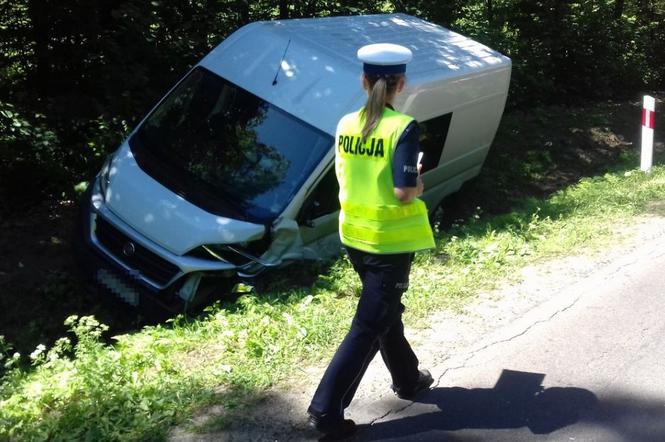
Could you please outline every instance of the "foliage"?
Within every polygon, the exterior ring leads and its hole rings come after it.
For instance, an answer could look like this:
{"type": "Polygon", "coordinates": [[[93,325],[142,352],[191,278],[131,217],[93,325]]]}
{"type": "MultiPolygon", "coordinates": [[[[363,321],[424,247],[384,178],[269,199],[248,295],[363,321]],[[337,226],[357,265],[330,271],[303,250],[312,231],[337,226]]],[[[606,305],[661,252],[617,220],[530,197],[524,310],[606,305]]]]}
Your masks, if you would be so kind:
{"type": "Polygon", "coordinates": [[[19,195],[9,191],[16,188],[27,192],[38,193],[44,188],[56,189],[61,186],[64,178],[61,170],[52,166],[61,162],[61,153],[58,149],[58,140],[56,134],[44,126],[44,115],[35,114],[31,122],[19,114],[15,107],[0,100],[0,172],[0,195],[7,195],[0,201],[0,212],[3,205],[15,206],[21,202],[19,195]],[[26,179],[33,176],[35,179],[26,179]]]}
{"type": "Polygon", "coordinates": [[[114,348],[102,344],[99,339],[106,328],[92,317],[80,317],[73,316],[66,321],[77,341],[73,346],[69,338],[62,338],[48,351],[41,344],[30,356],[35,370],[30,375],[16,370],[9,373],[1,386],[0,438],[26,438],[33,440],[141,440],[161,438],[168,426],[176,421],[176,413],[187,408],[194,401],[206,401],[196,376],[184,379],[171,360],[158,351],[144,352],[139,344],[129,349],[120,344],[114,348]]]}
{"type": "Polygon", "coordinates": [[[648,12],[640,7],[640,2],[621,2],[623,6],[619,11],[616,1],[497,0],[467,3],[451,24],[455,28],[501,50],[513,59],[514,73],[511,88],[511,105],[521,106],[536,103],[567,103],[601,99],[629,97],[644,88],[661,88],[663,83],[662,57],[651,50],[665,35],[662,30],[654,33],[654,26],[665,18],[665,2],[656,1],[648,12]],[[492,5],[490,13],[487,5],[492,5]]]}

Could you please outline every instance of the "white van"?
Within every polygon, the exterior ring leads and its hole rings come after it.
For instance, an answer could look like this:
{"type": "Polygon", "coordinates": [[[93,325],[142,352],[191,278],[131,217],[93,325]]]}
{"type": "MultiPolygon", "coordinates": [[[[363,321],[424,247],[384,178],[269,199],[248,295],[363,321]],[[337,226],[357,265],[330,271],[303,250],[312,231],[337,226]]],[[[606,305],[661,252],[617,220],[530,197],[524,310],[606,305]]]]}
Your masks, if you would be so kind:
{"type": "Polygon", "coordinates": [[[479,173],[498,126],[505,105],[511,73],[511,61],[500,53],[461,35],[412,16],[395,14],[256,22],[241,28],[216,47],[174,86],[107,161],[89,189],[84,231],[88,244],[103,261],[94,269],[97,281],[132,305],[155,301],[164,306],[202,304],[211,290],[210,278],[252,277],[267,268],[305,259],[320,259],[339,254],[337,184],[334,172],[334,133],[339,117],[362,106],[366,97],[360,85],[362,66],[356,57],[357,48],[370,43],[390,42],[409,47],[415,56],[407,69],[407,87],[394,104],[397,109],[414,117],[420,124],[425,190],[424,199],[432,211],[442,199],[479,173]]]}

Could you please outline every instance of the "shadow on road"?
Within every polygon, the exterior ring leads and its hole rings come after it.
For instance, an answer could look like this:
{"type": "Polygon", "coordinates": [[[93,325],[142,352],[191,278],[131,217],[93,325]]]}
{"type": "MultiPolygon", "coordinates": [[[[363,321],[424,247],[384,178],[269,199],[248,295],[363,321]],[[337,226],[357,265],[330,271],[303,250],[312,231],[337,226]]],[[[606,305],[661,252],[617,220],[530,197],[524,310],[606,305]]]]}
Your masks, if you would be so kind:
{"type": "Polygon", "coordinates": [[[606,393],[600,399],[589,390],[572,387],[560,387],[544,388],[541,384],[545,374],[504,370],[492,389],[436,388],[419,398],[417,403],[396,412],[398,418],[362,427],[354,441],[402,440],[435,441],[445,441],[508,440],[513,441],[552,440],[551,433],[561,430],[561,434],[554,440],[602,440],[644,442],[665,441],[665,398],[647,398],[644,393],[616,392],[606,393]],[[491,430],[516,430],[495,432],[491,430]]]}
{"type": "MultiPolygon", "coordinates": [[[[371,425],[361,424],[356,435],[347,440],[354,442],[387,441],[452,442],[528,442],[536,440],[550,440],[657,442],[665,441],[665,400],[661,398],[648,398],[637,392],[607,392],[601,399],[589,390],[573,387],[542,387],[545,374],[503,370],[494,387],[469,389],[457,387],[436,388],[423,395],[413,404],[389,397],[369,405],[374,413],[383,405],[384,410],[393,410],[384,420],[371,425]]],[[[245,410],[235,414],[222,410],[220,415],[211,412],[207,417],[214,425],[215,419],[232,424],[216,431],[211,428],[199,428],[196,437],[184,431],[172,433],[169,440],[175,442],[231,440],[254,441],[276,440],[285,441],[314,441],[321,435],[307,428],[305,410],[297,405],[299,393],[273,393],[263,397],[249,413],[245,410]]]]}
{"type": "Polygon", "coordinates": [[[464,429],[512,429],[526,427],[534,434],[547,434],[577,422],[584,413],[597,407],[598,400],[592,392],[579,388],[545,388],[541,386],[544,374],[504,370],[494,387],[490,389],[436,388],[420,398],[418,406],[405,410],[405,417],[365,427],[355,440],[368,441],[390,439],[409,438],[419,435],[418,440],[441,440],[441,434],[435,434],[440,431],[452,431],[464,429]],[[432,405],[438,407],[439,411],[432,411],[432,405]],[[429,410],[423,413],[423,408],[429,410]]]}

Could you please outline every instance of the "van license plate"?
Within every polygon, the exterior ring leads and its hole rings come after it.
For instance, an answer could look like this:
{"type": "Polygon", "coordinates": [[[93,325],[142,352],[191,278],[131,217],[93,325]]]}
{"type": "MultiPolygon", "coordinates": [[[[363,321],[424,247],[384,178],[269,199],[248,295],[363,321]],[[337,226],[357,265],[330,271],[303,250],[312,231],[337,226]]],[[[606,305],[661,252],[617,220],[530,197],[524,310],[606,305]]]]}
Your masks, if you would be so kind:
{"type": "Polygon", "coordinates": [[[133,288],[111,272],[103,268],[97,270],[96,277],[97,281],[121,299],[131,305],[135,307],[139,305],[139,293],[133,288]]]}

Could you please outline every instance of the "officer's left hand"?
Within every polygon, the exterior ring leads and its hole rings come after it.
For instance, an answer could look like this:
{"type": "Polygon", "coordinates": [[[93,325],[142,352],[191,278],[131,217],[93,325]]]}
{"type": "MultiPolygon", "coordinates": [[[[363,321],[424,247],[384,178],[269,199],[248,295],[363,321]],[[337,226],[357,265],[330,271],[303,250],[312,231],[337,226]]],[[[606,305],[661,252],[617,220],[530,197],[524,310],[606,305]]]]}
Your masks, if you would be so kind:
{"type": "Polygon", "coordinates": [[[422,164],[418,164],[417,171],[418,169],[417,184],[417,194],[416,196],[418,197],[422,195],[424,190],[424,185],[421,174],[422,164]]]}

